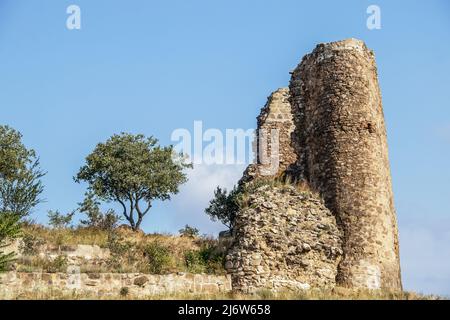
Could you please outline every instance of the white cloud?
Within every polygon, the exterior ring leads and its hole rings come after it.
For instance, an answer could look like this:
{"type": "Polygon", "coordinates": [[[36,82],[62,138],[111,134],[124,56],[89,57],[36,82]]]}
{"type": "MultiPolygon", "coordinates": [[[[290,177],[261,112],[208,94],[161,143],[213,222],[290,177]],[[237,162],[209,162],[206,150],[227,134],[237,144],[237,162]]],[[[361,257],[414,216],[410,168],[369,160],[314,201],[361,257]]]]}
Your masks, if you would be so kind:
{"type": "Polygon", "coordinates": [[[179,194],[173,197],[171,201],[163,203],[159,209],[154,221],[148,221],[152,231],[161,231],[160,228],[168,230],[174,233],[186,224],[199,228],[202,234],[203,233],[216,235],[227,228],[218,222],[212,222],[209,217],[205,214],[204,210],[208,205],[209,201],[213,198],[214,192],[217,186],[221,186],[230,190],[238,181],[241,177],[246,165],[196,165],[193,169],[188,172],[188,181],[185,185],[181,186],[179,194]]]}

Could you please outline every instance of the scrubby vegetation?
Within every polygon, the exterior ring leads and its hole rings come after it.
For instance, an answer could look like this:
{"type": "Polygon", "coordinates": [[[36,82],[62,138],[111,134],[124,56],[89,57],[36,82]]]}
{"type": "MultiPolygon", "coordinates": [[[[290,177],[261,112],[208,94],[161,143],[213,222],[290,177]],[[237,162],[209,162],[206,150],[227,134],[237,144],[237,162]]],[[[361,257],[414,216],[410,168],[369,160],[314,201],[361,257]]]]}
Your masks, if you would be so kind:
{"type": "Polygon", "coordinates": [[[52,229],[36,224],[22,224],[22,234],[20,244],[21,257],[11,266],[18,271],[27,272],[40,271],[52,273],[57,272],[64,272],[68,262],[63,253],[72,250],[78,245],[96,245],[104,249],[109,249],[110,254],[109,258],[101,263],[93,265],[87,263],[81,265],[81,272],[143,273],[162,274],[182,272],[218,274],[224,274],[224,259],[227,247],[217,240],[203,236],[175,236],[167,234],[147,234],[134,232],[128,227],[121,227],[108,231],[99,229],[82,227],[74,228],[62,228],[52,229]],[[43,248],[57,257],[52,259],[44,258],[39,254],[43,248]]]}
{"type": "Polygon", "coordinates": [[[61,213],[57,210],[55,211],[52,210],[48,211],[47,216],[49,220],[49,225],[53,227],[55,229],[60,229],[69,228],[72,222],[74,216],[76,212],[74,211],[65,214],[61,213]]]}
{"type": "Polygon", "coordinates": [[[205,213],[210,216],[213,221],[218,221],[225,225],[229,230],[233,230],[235,217],[239,209],[239,198],[243,190],[238,187],[234,187],[230,192],[218,186],[214,193],[214,198],[210,201],[209,206],[205,209],[205,213]]]}
{"type": "Polygon", "coordinates": [[[14,252],[5,253],[1,250],[5,248],[10,244],[10,241],[18,237],[20,233],[20,227],[18,223],[18,219],[17,215],[2,213],[0,216],[0,271],[4,271],[7,267],[10,262],[13,261],[14,256],[14,252]]]}
{"type": "Polygon", "coordinates": [[[88,227],[68,228],[57,229],[46,227],[42,225],[31,222],[25,222],[21,224],[24,244],[28,244],[26,250],[35,250],[41,245],[46,244],[54,246],[71,246],[80,244],[93,245],[97,245],[101,247],[107,247],[108,237],[108,232],[98,229],[88,227]]]}
{"type": "MultiPolygon", "coordinates": [[[[291,291],[275,293],[264,289],[253,294],[228,293],[208,294],[193,294],[182,292],[171,294],[157,295],[153,295],[145,297],[139,297],[139,299],[156,300],[441,300],[446,298],[433,295],[424,295],[411,292],[398,292],[380,291],[358,290],[349,290],[338,288],[335,289],[325,290],[291,291]]],[[[54,290],[47,293],[30,293],[17,297],[17,299],[56,300],[90,299],[111,300],[132,300],[137,299],[130,292],[128,288],[124,286],[117,295],[100,297],[75,294],[66,295],[57,290],[54,290]]]]}
{"type": "Polygon", "coordinates": [[[100,202],[97,198],[94,193],[88,191],[85,195],[85,199],[79,205],[79,212],[86,215],[86,219],[81,220],[80,224],[85,227],[107,231],[113,230],[121,219],[115,212],[114,210],[110,209],[103,213],[100,208],[100,202]]]}
{"type": "Polygon", "coordinates": [[[224,273],[223,265],[225,256],[224,255],[225,251],[223,246],[220,246],[216,240],[208,239],[204,239],[199,249],[186,251],[184,255],[186,266],[188,271],[192,273],[210,273],[219,274],[224,273]]]}

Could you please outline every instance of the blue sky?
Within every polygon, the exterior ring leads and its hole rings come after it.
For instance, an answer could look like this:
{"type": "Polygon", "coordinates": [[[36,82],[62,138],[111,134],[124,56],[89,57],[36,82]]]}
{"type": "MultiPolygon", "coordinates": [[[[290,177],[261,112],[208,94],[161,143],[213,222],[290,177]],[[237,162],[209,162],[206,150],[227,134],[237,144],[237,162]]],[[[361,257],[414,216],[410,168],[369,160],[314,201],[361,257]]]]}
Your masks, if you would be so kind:
{"type": "MultiPolygon", "coordinates": [[[[86,156],[96,144],[121,131],[154,135],[164,144],[169,144],[172,131],[178,128],[193,129],[194,120],[202,120],[205,128],[255,128],[256,117],[271,91],[288,84],[290,72],[317,43],[353,37],[364,40],[376,53],[388,132],[395,198],[399,221],[403,280],[406,289],[429,293],[450,294],[450,89],[450,3],[446,1],[345,1],[278,1],[197,0],[183,1],[40,0],[0,0],[0,97],[1,123],[10,125],[23,133],[26,145],[38,150],[43,168],[49,172],[44,180],[46,201],[32,215],[37,221],[45,223],[47,209],[71,210],[82,200],[85,186],[75,184],[72,179],[86,156]],[[66,8],[72,4],[81,6],[82,30],[66,29],[66,8]],[[367,30],[367,6],[375,4],[381,8],[381,30],[367,30]]],[[[232,186],[240,176],[245,166],[197,166],[190,174],[190,181],[171,202],[157,203],[144,222],[146,232],[175,232],[187,223],[198,226],[205,233],[215,233],[223,229],[219,224],[210,222],[203,211],[216,185],[232,186]]]]}

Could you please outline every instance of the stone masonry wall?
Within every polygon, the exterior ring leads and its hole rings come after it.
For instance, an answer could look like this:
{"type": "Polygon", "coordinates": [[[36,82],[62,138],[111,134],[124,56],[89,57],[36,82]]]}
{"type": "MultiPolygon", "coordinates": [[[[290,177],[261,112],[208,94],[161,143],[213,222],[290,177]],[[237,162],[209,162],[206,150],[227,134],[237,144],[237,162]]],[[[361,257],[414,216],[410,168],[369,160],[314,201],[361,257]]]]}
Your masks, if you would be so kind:
{"type": "Polygon", "coordinates": [[[289,100],[290,97],[288,88],[281,88],[272,93],[257,119],[258,130],[257,135],[257,161],[260,165],[260,171],[262,175],[268,175],[272,176],[281,174],[287,169],[289,165],[296,161],[296,154],[291,141],[291,136],[294,130],[293,112],[289,100]],[[270,157],[274,159],[276,167],[272,168],[267,162],[270,157]]]}
{"type": "Polygon", "coordinates": [[[248,201],[245,207],[236,218],[235,227],[235,243],[226,258],[226,269],[232,277],[233,290],[248,292],[253,292],[261,288],[271,289],[276,291],[288,289],[292,290],[305,289],[313,287],[325,288],[334,286],[337,269],[342,253],[341,240],[341,233],[332,214],[325,206],[320,197],[308,191],[300,190],[296,187],[287,185],[277,186],[264,185],[258,187],[250,193],[248,201]]]}
{"type": "Polygon", "coordinates": [[[229,276],[221,276],[201,274],[181,274],[159,275],[133,274],[105,273],[71,273],[69,268],[68,273],[25,273],[11,272],[0,274],[0,299],[14,299],[31,294],[35,297],[47,294],[58,297],[58,294],[67,296],[76,295],[95,298],[119,297],[125,289],[132,298],[143,298],[155,295],[176,294],[209,294],[222,293],[231,291],[231,280],[229,276]]]}
{"type": "Polygon", "coordinates": [[[292,108],[289,101],[290,97],[288,88],[280,88],[272,93],[268,98],[267,102],[261,110],[260,114],[257,118],[257,124],[256,137],[254,143],[254,150],[256,158],[256,164],[249,166],[246,171],[243,180],[247,182],[256,177],[263,176],[278,176],[283,175],[290,165],[296,161],[297,155],[293,147],[291,136],[295,129],[294,124],[292,108]]]}
{"type": "MultiPolygon", "coordinates": [[[[52,261],[61,255],[67,259],[67,272],[59,273],[33,272],[16,272],[0,273],[0,299],[14,299],[28,294],[34,297],[45,294],[55,296],[61,295],[70,296],[74,294],[85,297],[102,298],[110,297],[115,298],[119,297],[122,288],[126,288],[130,296],[136,298],[143,298],[154,295],[177,294],[211,294],[227,292],[231,291],[231,276],[181,273],[162,275],[131,273],[117,273],[83,272],[83,269],[96,269],[107,264],[110,257],[110,250],[96,245],[78,245],[58,247],[47,245],[41,245],[35,254],[36,257],[52,261]]],[[[33,258],[23,253],[21,249],[23,243],[20,239],[15,241],[9,246],[4,248],[5,252],[15,252],[17,261],[33,258]]]]}
{"type": "Polygon", "coordinates": [[[350,39],[342,41],[318,45],[312,53],[305,56],[293,73],[290,85],[291,99],[295,114],[296,130],[295,141],[301,175],[323,196],[327,206],[336,216],[344,234],[344,256],[339,268],[337,280],[340,285],[352,287],[401,289],[397,224],[392,192],[385,125],[374,55],[361,40],[350,39]]]}
{"type": "MultiPolygon", "coordinates": [[[[361,40],[349,39],[342,41],[319,44],[311,54],[306,55],[292,74],[289,90],[281,89],[274,92],[258,118],[258,130],[275,128],[280,130],[279,168],[268,172],[267,164],[258,156],[256,164],[249,166],[239,184],[245,186],[261,177],[274,178],[288,175],[295,181],[305,181],[320,196],[306,200],[277,191],[266,194],[256,193],[256,199],[265,199],[264,204],[257,201],[238,213],[235,231],[236,240],[231,250],[227,267],[233,277],[233,286],[238,290],[253,290],[259,287],[268,287],[276,289],[275,283],[284,283],[291,287],[336,285],[354,288],[385,289],[402,290],[401,282],[397,223],[392,191],[385,124],[374,55],[361,40]],[[325,263],[329,275],[336,275],[335,280],[311,271],[324,269],[317,261],[327,261],[326,255],[316,255],[308,270],[300,268],[304,259],[301,253],[303,243],[311,240],[308,233],[312,225],[304,226],[301,221],[311,212],[309,207],[317,208],[314,201],[324,199],[325,206],[334,215],[335,221],[319,222],[331,230],[339,229],[342,240],[343,257],[325,263]],[[268,237],[276,237],[276,242],[267,242],[268,237]]],[[[272,141],[256,142],[258,152],[265,147],[270,150],[273,163],[277,155],[273,153],[272,141]]],[[[316,217],[322,217],[326,211],[320,210],[316,217]]]]}

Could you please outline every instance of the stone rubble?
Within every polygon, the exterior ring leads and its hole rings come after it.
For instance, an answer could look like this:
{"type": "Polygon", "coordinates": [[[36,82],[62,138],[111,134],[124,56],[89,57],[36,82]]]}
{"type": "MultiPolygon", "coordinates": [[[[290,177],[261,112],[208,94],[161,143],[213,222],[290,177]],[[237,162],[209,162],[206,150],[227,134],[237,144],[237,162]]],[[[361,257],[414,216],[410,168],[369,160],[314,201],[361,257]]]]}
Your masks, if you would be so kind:
{"type": "Polygon", "coordinates": [[[309,191],[299,191],[296,187],[287,185],[278,187],[272,187],[265,185],[258,188],[252,192],[246,205],[237,218],[235,228],[235,243],[226,258],[226,269],[232,275],[234,291],[253,292],[261,288],[277,290],[290,289],[294,290],[315,287],[327,288],[335,285],[336,270],[342,254],[341,239],[342,235],[331,212],[327,209],[319,196],[309,191]]]}

